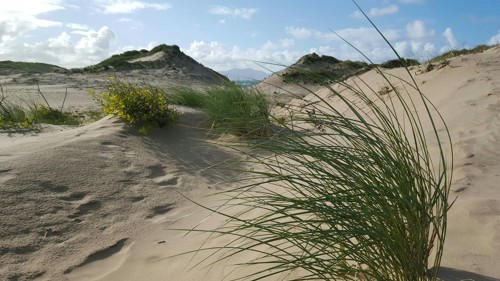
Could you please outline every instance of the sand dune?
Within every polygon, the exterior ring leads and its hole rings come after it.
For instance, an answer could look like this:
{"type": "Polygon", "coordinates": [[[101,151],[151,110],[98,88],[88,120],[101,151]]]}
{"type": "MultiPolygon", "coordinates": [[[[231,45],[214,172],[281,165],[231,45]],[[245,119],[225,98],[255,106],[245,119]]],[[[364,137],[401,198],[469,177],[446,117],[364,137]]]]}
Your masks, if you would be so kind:
{"type": "MultiPolygon", "coordinates": [[[[202,197],[228,186],[219,183],[239,175],[202,169],[238,155],[208,141],[204,130],[193,129],[205,118],[199,112],[185,108],[186,113],[181,124],[171,128],[153,131],[149,137],[143,137],[115,118],[107,117],[93,124],[77,128],[51,127],[41,133],[0,133],[0,215],[2,222],[0,229],[0,280],[221,280],[226,276],[235,277],[250,273],[248,269],[231,266],[237,259],[216,264],[214,267],[189,268],[205,256],[199,255],[193,260],[188,256],[164,259],[172,255],[197,248],[207,239],[202,235],[191,235],[167,230],[165,226],[187,228],[202,223],[208,227],[217,225],[221,220],[186,200],[180,193],[206,204],[215,204],[220,197],[202,197]]],[[[449,224],[441,272],[443,280],[500,280],[500,187],[500,48],[496,47],[479,54],[461,56],[451,59],[448,66],[416,75],[417,83],[441,112],[449,127],[455,149],[455,171],[450,200],[457,199],[449,214],[449,224]]],[[[385,86],[374,70],[360,76],[377,90],[385,86]]],[[[306,104],[315,99],[311,95],[291,102],[297,104],[306,104]]],[[[401,68],[386,71],[401,76],[405,75],[401,68]]],[[[320,90],[319,94],[334,102],[328,91],[320,90]]],[[[210,242],[217,244],[225,242],[222,238],[210,242]]],[[[244,255],[238,259],[252,258],[244,255]]]]}

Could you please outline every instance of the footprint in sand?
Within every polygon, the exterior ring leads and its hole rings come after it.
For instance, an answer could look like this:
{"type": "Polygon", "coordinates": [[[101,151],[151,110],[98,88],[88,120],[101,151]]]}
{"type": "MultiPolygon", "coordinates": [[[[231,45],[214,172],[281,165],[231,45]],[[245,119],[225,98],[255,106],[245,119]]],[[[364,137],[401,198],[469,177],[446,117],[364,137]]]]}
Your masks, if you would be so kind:
{"type": "Polygon", "coordinates": [[[146,217],[147,218],[152,218],[156,216],[165,214],[174,208],[174,205],[172,204],[165,204],[167,205],[163,205],[157,206],[151,209],[149,213],[146,217]]]}
{"type": "Polygon", "coordinates": [[[80,201],[84,199],[87,195],[85,192],[72,192],[72,193],[66,196],[59,197],[59,199],[67,202],[80,201]]]}
{"type": "Polygon", "coordinates": [[[68,217],[74,219],[83,216],[101,208],[102,206],[101,202],[96,200],[93,200],[86,203],[84,203],[78,206],[77,211],[73,214],[68,217]]]}
{"type": "Polygon", "coordinates": [[[158,165],[149,166],[148,169],[150,172],[148,178],[150,179],[159,186],[162,187],[174,186],[178,184],[179,180],[179,177],[173,175],[169,175],[165,173],[164,168],[161,164],[156,164],[158,165]]]}
{"type": "Polygon", "coordinates": [[[155,178],[154,181],[157,184],[161,187],[176,186],[178,183],[179,178],[175,176],[167,175],[166,176],[155,178]]]}
{"type": "Polygon", "coordinates": [[[155,164],[157,165],[148,166],[147,168],[149,171],[149,178],[153,178],[160,177],[165,175],[164,167],[160,164],[155,164]]]}
{"type": "Polygon", "coordinates": [[[135,197],[131,197],[129,198],[130,202],[135,203],[142,201],[147,197],[144,196],[133,196],[135,197]]]}
{"type": "Polygon", "coordinates": [[[64,272],[70,280],[91,280],[96,279],[100,276],[104,276],[122,264],[126,257],[124,254],[127,252],[131,245],[127,244],[128,238],[124,238],[119,240],[112,245],[96,252],[90,255],[81,263],[75,266],[68,268],[64,272]]]}
{"type": "Polygon", "coordinates": [[[8,169],[2,169],[4,170],[0,170],[0,184],[6,183],[8,181],[15,178],[17,176],[9,172],[12,170],[8,169]]]}
{"type": "Polygon", "coordinates": [[[59,185],[52,183],[54,182],[47,181],[43,181],[39,183],[39,186],[44,190],[46,190],[57,193],[61,193],[65,192],[70,188],[68,187],[63,185],[59,185]]]}
{"type": "Polygon", "coordinates": [[[122,147],[118,145],[115,145],[113,142],[109,141],[103,141],[99,143],[104,147],[105,151],[101,152],[100,155],[101,156],[106,158],[111,159],[115,158],[117,154],[121,153],[122,154],[127,158],[132,158],[137,156],[137,153],[130,147],[122,147]]]}

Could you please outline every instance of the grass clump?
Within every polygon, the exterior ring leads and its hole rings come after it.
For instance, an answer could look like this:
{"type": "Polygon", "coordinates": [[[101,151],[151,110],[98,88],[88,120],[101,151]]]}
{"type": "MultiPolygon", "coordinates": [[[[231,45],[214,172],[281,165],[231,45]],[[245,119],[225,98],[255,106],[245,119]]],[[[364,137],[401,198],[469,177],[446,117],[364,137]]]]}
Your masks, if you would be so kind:
{"type": "Polygon", "coordinates": [[[317,102],[298,109],[292,120],[283,120],[283,130],[281,134],[256,146],[256,152],[247,154],[251,168],[245,182],[235,189],[222,192],[230,200],[216,208],[206,208],[226,218],[225,222],[215,229],[193,228],[190,232],[210,233],[212,239],[224,235],[224,244],[208,243],[193,252],[210,251],[209,257],[217,256],[216,263],[244,252],[253,252],[254,258],[239,265],[257,266],[255,271],[239,280],[265,280],[271,276],[299,280],[332,280],[423,281],[436,280],[446,234],[447,212],[451,206],[448,201],[452,176],[452,147],[449,133],[441,116],[419,88],[407,67],[408,78],[388,76],[381,69],[377,69],[385,83],[392,91],[384,99],[362,79],[356,78],[352,84],[340,82],[340,87],[329,87],[334,103],[311,92],[317,102]]]}
{"type": "Polygon", "coordinates": [[[74,114],[69,112],[65,112],[57,109],[54,109],[44,105],[36,105],[29,108],[29,113],[30,119],[32,123],[41,124],[39,123],[58,125],[70,125],[75,126],[81,124],[80,118],[74,114]]]}
{"type": "Polygon", "coordinates": [[[208,89],[204,106],[203,108],[212,122],[212,129],[218,133],[228,133],[240,136],[253,137],[262,137],[267,136],[270,123],[269,119],[270,105],[266,95],[253,88],[245,88],[235,85],[224,86],[208,89]]]}
{"type": "Polygon", "coordinates": [[[106,91],[98,95],[95,91],[91,90],[89,92],[96,101],[102,106],[104,113],[114,115],[124,120],[130,124],[138,124],[141,132],[146,133],[154,127],[163,127],[179,121],[180,113],[173,108],[169,99],[165,93],[159,88],[151,87],[147,88],[125,82],[115,78],[111,78],[110,83],[106,91]]]}
{"type": "Polygon", "coordinates": [[[59,109],[52,108],[38,86],[39,93],[45,101],[45,104],[31,103],[27,103],[23,105],[10,102],[5,94],[5,90],[4,86],[0,85],[0,129],[7,130],[30,129],[28,130],[35,129],[37,124],[68,125],[74,126],[94,121],[102,117],[101,113],[94,111],[86,111],[78,113],[76,112],[63,111],[62,107],[59,109]]]}
{"type": "Polygon", "coordinates": [[[205,106],[207,99],[207,95],[200,92],[200,91],[187,87],[178,87],[173,90],[173,93],[169,95],[170,99],[173,104],[187,106],[197,108],[202,108],[205,106]]]}
{"type": "Polygon", "coordinates": [[[22,107],[18,105],[7,102],[3,96],[0,100],[0,129],[31,129],[33,126],[33,122],[28,116],[26,110],[22,107]]]}

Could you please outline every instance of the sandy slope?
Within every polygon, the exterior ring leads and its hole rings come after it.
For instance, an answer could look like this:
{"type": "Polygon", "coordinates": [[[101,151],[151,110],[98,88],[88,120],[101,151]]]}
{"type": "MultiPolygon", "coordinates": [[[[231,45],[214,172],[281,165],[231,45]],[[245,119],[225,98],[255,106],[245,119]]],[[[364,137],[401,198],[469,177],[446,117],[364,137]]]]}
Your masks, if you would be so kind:
{"type": "MultiPolygon", "coordinates": [[[[208,227],[213,227],[220,223],[220,219],[186,201],[176,190],[207,204],[213,204],[218,198],[209,199],[200,197],[223,187],[219,182],[239,175],[227,173],[216,174],[202,168],[235,156],[220,147],[205,141],[205,133],[190,127],[199,123],[203,117],[194,111],[188,111],[182,125],[167,129],[154,131],[150,137],[144,138],[111,117],[84,127],[61,130],[56,127],[43,133],[0,134],[0,216],[2,223],[0,229],[0,280],[221,280],[228,274],[233,277],[249,273],[248,268],[236,269],[229,264],[240,260],[219,263],[215,267],[190,269],[203,255],[191,260],[191,256],[163,259],[174,254],[199,247],[207,237],[166,230],[166,226],[189,227],[202,223],[208,227]]],[[[442,275],[444,280],[500,280],[500,188],[500,47],[478,54],[458,57],[451,60],[449,66],[417,75],[416,80],[446,119],[453,139],[455,154],[455,172],[451,198],[459,197],[449,214],[449,225],[444,257],[442,275]]],[[[360,76],[377,90],[385,86],[373,70],[360,76]]],[[[304,99],[292,101],[297,104],[305,104],[315,99],[307,95],[304,99]]],[[[336,100],[326,91],[318,92],[332,103],[336,100]]],[[[400,68],[387,72],[399,75],[405,75],[400,68]]],[[[225,242],[223,238],[209,242],[215,245],[225,242]]],[[[249,254],[238,258],[252,258],[249,254]]]]}
{"type": "MultiPolygon", "coordinates": [[[[135,133],[121,122],[111,118],[105,118],[96,123],[80,128],[36,134],[32,133],[11,135],[4,133],[0,136],[0,214],[2,225],[0,229],[0,280],[27,280],[40,275],[42,280],[66,280],[65,274],[82,265],[112,254],[116,250],[129,245],[138,234],[143,234],[158,216],[183,205],[185,201],[178,191],[194,199],[219,186],[215,185],[224,175],[210,174],[202,170],[205,166],[231,157],[227,152],[200,139],[205,137],[204,133],[180,126],[159,131],[146,138],[135,133]]],[[[184,117],[184,124],[196,125],[201,117],[195,112],[187,112],[184,117]]]]}

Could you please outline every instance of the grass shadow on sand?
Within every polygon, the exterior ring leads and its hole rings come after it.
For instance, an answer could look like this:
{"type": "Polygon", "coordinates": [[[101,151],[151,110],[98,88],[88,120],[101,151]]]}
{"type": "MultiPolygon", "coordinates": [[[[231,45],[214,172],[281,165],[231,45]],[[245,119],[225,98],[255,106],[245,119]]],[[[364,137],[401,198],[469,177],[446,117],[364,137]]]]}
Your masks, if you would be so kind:
{"type": "Polygon", "coordinates": [[[500,279],[495,278],[466,271],[445,267],[441,267],[438,271],[438,276],[441,281],[459,281],[463,280],[463,281],[467,280],[467,281],[471,280],[476,281],[500,281],[500,279]]]}

